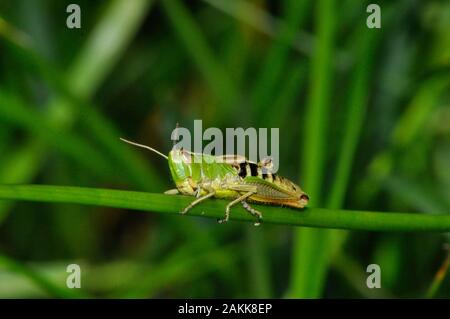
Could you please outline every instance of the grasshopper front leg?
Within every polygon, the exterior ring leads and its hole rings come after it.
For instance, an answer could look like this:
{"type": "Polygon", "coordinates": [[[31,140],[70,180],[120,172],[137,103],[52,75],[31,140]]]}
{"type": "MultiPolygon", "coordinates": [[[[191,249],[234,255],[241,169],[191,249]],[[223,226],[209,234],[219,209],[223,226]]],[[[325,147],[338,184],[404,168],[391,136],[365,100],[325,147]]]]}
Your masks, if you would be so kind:
{"type": "Polygon", "coordinates": [[[203,196],[198,198],[191,203],[179,213],[184,214],[185,214],[191,209],[195,206],[202,202],[203,201],[215,195],[215,191],[211,191],[203,196]]]}

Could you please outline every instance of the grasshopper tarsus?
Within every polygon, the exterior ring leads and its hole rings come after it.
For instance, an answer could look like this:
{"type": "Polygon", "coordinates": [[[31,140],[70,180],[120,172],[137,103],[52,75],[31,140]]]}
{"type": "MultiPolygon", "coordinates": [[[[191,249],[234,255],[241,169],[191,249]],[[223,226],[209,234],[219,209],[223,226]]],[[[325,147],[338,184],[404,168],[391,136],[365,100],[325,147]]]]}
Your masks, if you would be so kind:
{"type": "Polygon", "coordinates": [[[227,218],[222,218],[224,219],[219,219],[216,221],[220,224],[223,224],[229,221],[228,220],[227,218]]]}
{"type": "Polygon", "coordinates": [[[234,202],[232,202],[227,205],[225,213],[225,217],[223,219],[219,219],[218,222],[220,224],[222,224],[228,222],[230,214],[230,209],[233,203],[234,202]]]}

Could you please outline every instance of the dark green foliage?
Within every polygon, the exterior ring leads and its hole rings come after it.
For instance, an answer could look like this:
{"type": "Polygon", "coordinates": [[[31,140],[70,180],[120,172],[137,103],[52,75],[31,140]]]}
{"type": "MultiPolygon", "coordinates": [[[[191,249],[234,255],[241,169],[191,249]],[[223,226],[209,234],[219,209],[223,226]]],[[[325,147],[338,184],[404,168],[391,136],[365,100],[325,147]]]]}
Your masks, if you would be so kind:
{"type": "MultiPolygon", "coordinates": [[[[254,0],[153,1],[145,0],[78,1],[82,10],[82,29],[66,29],[66,7],[71,1],[30,0],[0,1],[0,221],[0,297],[368,297],[449,297],[450,282],[446,274],[447,251],[443,248],[448,239],[450,199],[450,120],[450,5],[444,1],[379,1],[382,11],[382,29],[367,29],[366,24],[368,1],[254,0]],[[202,119],[205,127],[280,127],[280,174],[296,181],[311,197],[311,206],[302,212],[280,207],[257,207],[265,213],[265,223],[257,229],[249,223],[216,224],[215,220],[167,214],[141,214],[133,209],[164,213],[176,213],[192,199],[160,194],[173,186],[166,162],[153,154],[123,145],[118,137],[127,137],[166,152],[171,148],[170,134],[176,123],[192,129],[193,119],[202,119]],[[85,271],[82,291],[65,289],[66,265],[78,262],[85,271]],[[376,263],[382,267],[382,290],[369,290],[365,284],[367,264],[376,263]]],[[[193,210],[191,215],[222,216],[225,201],[213,200],[193,210]]],[[[231,215],[239,220],[253,220],[238,206],[231,215]]]]}

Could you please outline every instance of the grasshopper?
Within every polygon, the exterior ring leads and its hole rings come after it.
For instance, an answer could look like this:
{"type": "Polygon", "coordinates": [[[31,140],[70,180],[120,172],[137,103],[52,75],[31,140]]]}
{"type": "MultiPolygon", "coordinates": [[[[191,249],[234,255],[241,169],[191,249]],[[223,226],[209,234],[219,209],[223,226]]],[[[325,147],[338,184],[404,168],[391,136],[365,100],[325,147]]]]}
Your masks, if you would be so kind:
{"type": "Polygon", "coordinates": [[[262,213],[250,206],[249,202],[254,203],[285,206],[297,208],[302,208],[307,205],[309,198],[298,185],[286,178],[271,173],[272,161],[268,158],[257,163],[249,161],[243,156],[237,155],[229,155],[217,156],[194,153],[181,149],[173,148],[167,156],[153,148],[121,138],[124,142],[147,149],[165,158],[168,162],[169,168],[176,188],[165,192],[167,194],[182,194],[196,197],[197,198],[179,213],[186,214],[190,209],[211,197],[233,200],[226,206],[224,218],[217,221],[221,223],[228,222],[230,215],[230,209],[235,205],[240,203],[249,213],[257,218],[256,226],[260,224],[262,213]]]}

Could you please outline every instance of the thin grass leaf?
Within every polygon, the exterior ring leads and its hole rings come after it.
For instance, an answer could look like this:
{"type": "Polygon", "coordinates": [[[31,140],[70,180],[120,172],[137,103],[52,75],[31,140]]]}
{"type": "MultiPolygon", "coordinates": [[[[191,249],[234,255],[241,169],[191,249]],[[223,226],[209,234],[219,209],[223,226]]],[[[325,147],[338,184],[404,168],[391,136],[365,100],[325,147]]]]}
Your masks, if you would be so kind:
{"type": "MultiPolygon", "coordinates": [[[[45,145],[41,142],[31,141],[33,142],[28,142],[23,146],[13,150],[10,150],[4,157],[0,166],[0,184],[15,183],[18,181],[29,180],[30,176],[33,176],[35,167],[41,165],[45,157],[41,153],[45,151],[45,145]]],[[[13,204],[13,202],[5,201],[0,201],[0,224],[2,223],[13,204]]]]}
{"type": "Polygon", "coordinates": [[[347,255],[343,254],[338,254],[333,260],[331,266],[339,272],[363,298],[394,298],[395,296],[383,287],[375,289],[368,289],[366,283],[368,273],[361,271],[365,268],[355,260],[347,255]]]}
{"type": "MultiPolygon", "coordinates": [[[[303,177],[302,184],[309,194],[313,206],[322,203],[321,189],[325,168],[326,145],[328,117],[330,106],[331,83],[333,76],[333,62],[336,20],[336,9],[334,1],[317,1],[315,6],[317,35],[316,51],[311,63],[311,88],[305,116],[300,127],[304,129],[304,143],[301,147],[302,171],[303,177]]],[[[295,235],[293,253],[293,264],[291,278],[290,297],[319,297],[323,284],[325,268],[324,261],[327,257],[327,239],[328,233],[313,229],[299,229],[295,235]]]]}
{"type": "Polygon", "coordinates": [[[85,144],[83,140],[72,134],[62,134],[58,129],[49,124],[43,116],[31,108],[24,105],[22,101],[8,93],[0,87],[0,113],[2,121],[7,121],[12,124],[16,125],[28,131],[31,135],[38,136],[62,152],[66,154],[94,172],[104,176],[110,175],[113,171],[106,162],[105,156],[94,149],[85,144]]]}
{"type": "Polygon", "coordinates": [[[383,188],[389,190],[390,192],[403,200],[416,210],[421,212],[432,211],[450,211],[450,206],[444,200],[437,196],[440,193],[432,187],[425,187],[424,185],[415,183],[406,179],[394,175],[385,179],[384,183],[382,185],[383,188]]]}
{"type": "MultiPolygon", "coordinates": [[[[279,29],[276,38],[263,63],[252,92],[252,110],[255,122],[265,127],[280,127],[288,110],[287,106],[291,103],[295,96],[294,92],[298,92],[300,82],[293,83],[292,79],[298,80],[297,71],[290,75],[290,85],[286,85],[281,76],[286,64],[291,48],[291,44],[295,39],[302,23],[308,11],[309,1],[299,1],[295,0],[284,3],[284,18],[283,23],[279,29]],[[268,119],[268,122],[264,122],[263,119],[268,119]],[[279,105],[272,102],[276,100],[279,105]]],[[[247,244],[250,248],[250,253],[253,257],[249,262],[253,265],[251,273],[251,282],[257,296],[261,298],[267,298],[271,296],[271,291],[269,263],[263,241],[264,233],[263,231],[255,233],[251,231],[247,236],[247,244]]]]}
{"type": "MultiPolygon", "coordinates": [[[[326,207],[332,209],[342,208],[344,203],[345,197],[349,189],[349,180],[354,166],[355,156],[361,131],[365,122],[365,117],[368,106],[369,87],[374,63],[375,53],[381,37],[381,32],[371,32],[365,28],[356,32],[359,38],[357,46],[357,56],[354,71],[352,75],[349,91],[349,97],[345,107],[346,111],[348,115],[343,125],[343,135],[338,157],[335,175],[333,179],[330,193],[326,200],[326,207]]],[[[324,267],[326,267],[326,263],[337,254],[348,237],[349,233],[341,231],[330,231],[328,235],[327,243],[324,248],[328,255],[324,260],[324,267]]],[[[388,12],[385,12],[384,24],[387,24],[389,20],[388,12]]],[[[322,274],[326,276],[326,270],[322,274]]]]}
{"type": "MultiPolygon", "coordinates": [[[[280,30],[289,29],[285,24],[283,20],[280,20],[250,1],[230,0],[202,0],[224,13],[246,24],[256,30],[274,39],[280,34],[280,30]]],[[[283,37],[276,39],[286,43],[284,44],[290,45],[292,49],[303,55],[310,57],[314,55],[316,38],[314,36],[302,30],[291,30],[297,33],[293,42],[288,32],[283,37]]],[[[352,64],[352,58],[347,52],[339,51],[336,54],[335,66],[339,69],[345,69],[352,64]]]]}
{"type": "MultiPolygon", "coordinates": [[[[226,105],[229,109],[234,104],[239,92],[232,81],[230,77],[223,66],[218,62],[210,48],[200,28],[183,3],[177,0],[169,0],[160,2],[180,40],[206,80],[211,89],[216,95],[222,105],[226,105]]],[[[229,116],[229,114],[220,114],[223,116],[229,116]]],[[[225,111],[227,108],[220,108],[225,111]]]]}
{"type": "Polygon", "coordinates": [[[257,80],[254,86],[252,94],[252,100],[253,112],[257,118],[262,116],[262,114],[273,113],[270,109],[272,106],[273,96],[277,95],[276,92],[277,88],[284,87],[285,84],[282,78],[282,74],[290,51],[290,46],[307,14],[310,1],[304,0],[300,1],[296,0],[293,0],[284,2],[284,25],[278,32],[277,36],[268,53],[262,66],[259,74],[256,78],[257,80]]]}
{"type": "Polygon", "coordinates": [[[135,0],[131,1],[123,0],[112,0],[108,5],[99,22],[88,38],[82,49],[66,74],[71,84],[71,88],[75,94],[83,98],[91,97],[111,71],[118,61],[133,38],[148,12],[154,2],[153,0],[135,0]]]}
{"type": "MultiPolygon", "coordinates": [[[[272,112],[264,112],[261,116],[261,123],[268,127],[280,127],[289,116],[291,113],[295,113],[296,99],[299,95],[305,84],[306,76],[306,62],[302,60],[287,67],[285,81],[274,98],[272,107],[276,114],[272,112]]],[[[291,146],[291,134],[285,137],[287,138],[286,144],[291,146]]]]}
{"type": "MultiPolygon", "coordinates": [[[[250,26],[256,30],[276,39],[285,43],[302,54],[311,55],[313,43],[312,36],[303,31],[298,31],[298,34],[291,34],[298,30],[292,30],[286,34],[290,27],[285,26],[283,21],[276,18],[254,4],[248,1],[226,0],[202,0],[217,9],[250,26]],[[279,38],[278,37],[282,28],[284,33],[283,37],[279,38]],[[294,41],[292,41],[292,36],[294,36],[294,41]]],[[[295,15],[302,12],[290,12],[295,15]]],[[[290,4],[295,5],[295,1],[290,4]]]]}
{"type": "Polygon", "coordinates": [[[144,298],[153,297],[160,291],[173,284],[187,284],[198,279],[211,272],[223,268],[232,267],[236,264],[237,254],[239,247],[235,244],[228,244],[227,246],[199,252],[192,253],[190,249],[186,250],[186,247],[175,252],[167,260],[152,268],[143,275],[139,274],[137,278],[133,281],[137,283],[132,289],[125,292],[119,292],[120,297],[133,298],[144,298]],[[185,275],[188,268],[189,276],[185,275]]]}
{"type": "MultiPolygon", "coordinates": [[[[430,214],[416,214],[406,213],[336,210],[313,207],[299,210],[281,207],[254,205],[255,208],[262,211],[264,215],[263,223],[270,223],[297,226],[375,231],[450,231],[450,214],[442,212],[427,212],[430,214]]],[[[0,185],[0,199],[61,203],[68,203],[101,206],[148,211],[170,214],[178,214],[194,199],[189,196],[180,196],[106,189],[40,185],[0,185]]],[[[223,217],[227,201],[214,199],[195,207],[185,216],[200,216],[219,219],[223,217]]],[[[235,207],[231,215],[231,219],[240,221],[255,222],[255,218],[241,207],[235,207]]]]}
{"type": "Polygon", "coordinates": [[[41,274],[35,271],[31,268],[13,259],[3,255],[0,255],[0,267],[12,272],[20,274],[32,281],[36,285],[53,297],[64,298],[86,298],[88,295],[83,292],[76,290],[69,289],[62,285],[58,285],[51,281],[41,274]]]}
{"type": "Polygon", "coordinates": [[[368,106],[369,87],[374,61],[375,49],[378,43],[380,37],[379,32],[363,32],[358,49],[358,58],[352,78],[346,110],[347,115],[345,123],[343,125],[343,134],[341,146],[337,163],[336,172],[334,177],[330,195],[327,199],[327,207],[332,208],[342,208],[349,182],[361,131],[365,121],[365,116],[368,106]]]}
{"type": "Polygon", "coordinates": [[[367,177],[362,180],[356,187],[358,191],[357,197],[359,198],[360,204],[366,204],[372,200],[379,192],[383,181],[392,173],[394,166],[395,153],[408,147],[415,139],[424,127],[427,119],[429,119],[433,109],[438,105],[441,98],[449,89],[450,77],[445,74],[430,79],[422,84],[402,115],[395,128],[391,137],[391,146],[376,155],[372,160],[368,166],[367,177]],[[410,122],[405,119],[409,118],[410,122]]]}
{"type": "MultiPolygon", "coordinates": [[[[66,79],[58,69],[47,62],[29,48],[18,46],[17,43],[10,43],[13,49],[26,64],[37,70],[61,96],[50,102],[48,109],[48,120],[58,126],[59,130],[69,130],[74,123],[77,117],[86,122],[87,126],[92,132],[92,137],[100,142],[111,156],[112,161],[116,160],[129,175],[131,180],[137,185],[146,190],[155,190],[161,188],[162,184],[155,171],[138,157],[135,152],[125,147],[117,140],[122,134],[98,112],[94,106],[90,105],[83,99],[79,98],[79,95],[84,96],[86,92],[73,92],[72,87],[67,83],[66,79]]],[[[90,73],[85,76],[88,80],[90,73]]],[[[112,51],[108,54],[115,54],[112,51]]]]}
{"type": "Polygon", "coordinates": [[[433,298],[436,294],[441,286],[442,283],[448,271],[448,270],[450,263],[450,252],[448,252],[442,264],[436,273],[434,278],[427,292],[426,293],[426,298],[433,298]]]}

